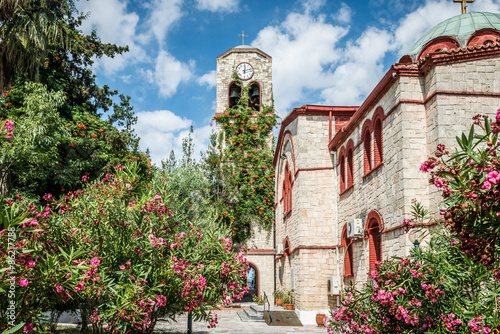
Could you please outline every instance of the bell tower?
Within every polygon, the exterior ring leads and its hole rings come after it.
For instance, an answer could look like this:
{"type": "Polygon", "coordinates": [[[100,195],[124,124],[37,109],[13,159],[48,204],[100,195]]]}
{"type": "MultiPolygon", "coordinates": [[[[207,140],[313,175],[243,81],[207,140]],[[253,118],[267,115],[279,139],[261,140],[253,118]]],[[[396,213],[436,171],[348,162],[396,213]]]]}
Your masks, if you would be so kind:
{"type": "Polygon", "coordinates": [[[260,105],[272,105],[272,58],[268,55],[260,50],[247,45],[242,45],[229,50],[217,57],[217,107],[216,114],[224,113],[225,109],[236,105],[241,94],[241,89],[237,84],[232,74],[236,73],[244,85],[252,87],[249,92],[250,102],[257,111],[261,110],[260,105]]]}
{"type": "MultiPolygon", "coordinates": [[[[242,93],[239,80],[245,87],[249,87],[248,94],[248,107],[253,108],[247,111],[254,113],[263,112],[263,107],[272,106],[272,58],[267,54],[256,48],[243,44],[227,51],[217,57],[217,98],[216,116],[225,114],[228,107],[238,109],[238,103],[242,93]],[[238,78],[234,77],[235,73],[238,78]]],[[[274,229],[272,225],[266,230],[263,223],[255,220],[247,226],[251,229],[250,237],[235,246],[240,251],[245,254],[249,268],[247,285],[250,292],[243,298],[243,302],[252,302],[252,295],[262,296],[264,292],[270,297],[274,289],[274,258],[276,253],[274,247],[274,229]]],[[[216,130],[217,136],[226,133],[221,123],[216,123],[216,130]]],[[[226,148],[227,142],[219,136],[221,148],[226,148]]],[[[268,147],[272,148],[272,133],[270,133],[268,147]]],[[[243,32],[242,38],[246,37],[243,32]]]]}

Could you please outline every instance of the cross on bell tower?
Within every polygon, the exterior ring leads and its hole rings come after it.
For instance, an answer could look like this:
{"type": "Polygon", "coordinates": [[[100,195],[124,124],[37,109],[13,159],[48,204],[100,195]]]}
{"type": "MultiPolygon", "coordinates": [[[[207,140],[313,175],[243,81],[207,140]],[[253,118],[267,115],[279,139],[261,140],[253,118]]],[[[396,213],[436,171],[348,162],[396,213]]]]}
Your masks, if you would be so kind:
{"type": "Polygon", "coordinates": [[[244,38],[246,37],[250,37],[244,33],[244,30],[242,30],[242,33],[237,35],[240,37],[242,37],[242,45],[246,45],[244,43],[244,38]]]}
{"type": "Polygon", "coordinates": [[[472,3],[475,1],[473,0],[452,0],[456,3],[461,3],[462,5],[462,14],[466,14],[467,12],[467,3],[472,3]]]}

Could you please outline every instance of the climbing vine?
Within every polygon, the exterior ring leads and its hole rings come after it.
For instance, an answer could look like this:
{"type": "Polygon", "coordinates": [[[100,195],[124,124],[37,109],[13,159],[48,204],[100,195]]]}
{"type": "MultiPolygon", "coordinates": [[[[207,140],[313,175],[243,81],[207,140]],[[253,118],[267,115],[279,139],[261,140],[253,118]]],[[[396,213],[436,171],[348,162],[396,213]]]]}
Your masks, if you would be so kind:
{"type": "Polygon", "coordinates": [[[250,237],[251,223],[259,223],[267,230],[274,222],[274,181],[275,173],[272,161],[274,138],[272,132],[277,123],[277,116],[274,112],[273,106],[262,106],[260,113],[251,105],[249,97],[250,86],[245,86],[236,75],[232,75],[241,89],[241,96],[236,106],[226,109],[224,113],[214,116],[219,130],[213,136],[206,160],[213,186],[211,191],[216,199],[219,215],[223,222],[232,228],[234,241],[240,242],[250,237]]]}

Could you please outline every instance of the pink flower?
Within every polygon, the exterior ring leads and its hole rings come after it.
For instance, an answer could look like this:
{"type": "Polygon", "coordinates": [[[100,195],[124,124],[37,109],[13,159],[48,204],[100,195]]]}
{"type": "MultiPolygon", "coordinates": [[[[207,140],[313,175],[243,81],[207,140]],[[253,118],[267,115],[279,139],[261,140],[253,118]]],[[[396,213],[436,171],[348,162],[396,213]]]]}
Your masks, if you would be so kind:
{"type": "Polygon", "coordinates": [[[123,265],[121,265],[120,268],[121,270],[125,270],[125,266],[123,265]]]}
{"type": "Polygon", "coordinates": [[[28,280],[26,279],[20,279],[19,282],[20,286],[26,287],[28,284],[28,280]]]}
{"type": "Polygon", "coordinates": [[[435,183],[435,186],[439,188],[443,186],[444,184],[442,180],[438,179],[436,179],[434,185],[435,183]]]}
{"type": "Polygon", "coordinates": [[[7,120],[5,123],[5,127],[7,127],[8,131],[13,131],[13,126],[14,122],[10,120],[7,120]]]}
{"type": "Polygon", "coordinates": [[[32,332],[34,328],[34,324],[32,323],[26,323],[23,328],[24,332],[28,333],[32,332]]]}
{"type": "Polygon", "coordinates": [[[500,173],[497,172],[497,171],[493,171],[489,173],[488,173],[486,177],[486,180],[493,184],[497,184],[500,180],[500,173]]]}
{"type": "Polygon", "coordinates": [[[8,134],[4,137],[9,138],[13,138],[14,135],[11,133],[9,134],[8,134]]]}
{"type": "Polygon", "coordinates": [[[78,282],[80,283],[75,287],[76,291],[80,291],[84,289],[85,287],[85,286],[82,282],[78,282]]]}
{"type": "Polygon", "coordinates": [[[131,188],[131,184],[128,184],[127,182],[126,186],[127,188],[131,188]]]}
{"type": "Polygon", "coordinates": [[[484,181],[482,188],[488,190],[492,189],[491,188],[491,183],[488,181],[484,181]]]}

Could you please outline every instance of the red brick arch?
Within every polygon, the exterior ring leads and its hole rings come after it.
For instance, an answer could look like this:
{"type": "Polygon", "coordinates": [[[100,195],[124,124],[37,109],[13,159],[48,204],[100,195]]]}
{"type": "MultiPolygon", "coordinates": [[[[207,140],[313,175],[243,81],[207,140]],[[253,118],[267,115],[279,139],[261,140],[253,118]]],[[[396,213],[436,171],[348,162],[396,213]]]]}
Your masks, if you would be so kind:
{"type": "Polygon", "coordinates": [[[241,87],[236,80],[232,80],[228,85],[227,96],[227,107],[231,108],[232,107],[230,99],[231,87],[234,85],[238,87],[240,91],[240,98],[241,96],[241,87]]]}
{"type": "Polygon", "coordinates": [[[284,242],[284,256],[289,256],[291,253],[291,248],[290,241],[288,236],[286,236],[284,242]]]}
{"type": "Polygon", "coordinates": [[[467,43],[467,46],[475,46],[482,45],[488,42],[493,43],[495,43],[497,39],[500,39],[500,31],[487,28],[489,29],[483,29],[475,32],[469,39],[467,43]]]}
{"type": "Polygon", "coordinates": [[[381,216],[376,210],[372,210],[367,217],[366,226],[366,230],[368,235],[369,243],[369,269],[371,273],[375,269],[375,262],[382,260],[382,236],[383,224],[381,216]]]}
{"type": "Polygon", "coordinates": [[[292,210],[292,189],[293,177],[289,167],[289,163],[287,160],[285,168],[285,173],[283,183],[283,190],[282,192],[284,201],[284,205],[283,210],[285,215],[289,214],[292,210]]]}
{"type": "Polygon", "coordinates": [[[447,36],[443,36],[434,39],[427,43],[422,49],[417,59],[422,59],[430,53],[441,51],[445,48],[448,50],[455,49],[460,49],[460,44],[457,39],[447,36]]]}
{"type": "Polygon", "coordinates": [[[347,239],[347,224],[344,224],[344,226],[342,230],[341,246],[344,247],[344,277],[349,277],[353,276],[353,260],[352,239],[347,239]]]}
{"type": "Polygon", "coordinates": [[[383,226],[383,222],[382,217],[378,211],[377,210],[374,210],[370,211],[367,217],[365,225],[365,229],[368,230],[369,226],[370,225],[368,225],[371,219],[374,218],[379,222],[379,227],[380,227],[379,231],[382,232],[384,228],[383,226]]]}
{"type": "Polygon", "coordinates": [[[292,155],[293,170],[294,175],[296,172],[296,167],[295,154],[293,138],[292,134],[290,130],[286,130],[284,133],[283,138],[283,144],[281,148],[282,153],[285,147],[288,141],[289,141],[292,149],[291,151],[292,155]]]}
{"type": "Polygon", "coordinates": [[[373,163],[374,167],[376,167],[383,163],[383,125],[384,113],[383,108],[379,106],[375,111],[372,120],[373,124],[374,142],[374,159],[373,163]]]}
{"type": "Polygon", "coordinates": [[[354,143],[352,139],[350,139],[347,144],[346,146],[347,156],[347,162],[346,160],[347,166],[347,181],[346,188],[353,186],[354,182],[354,143]]]}
{"type": "MultiPolygon", "coordinates": [[[[262,90],[261,85],[258,81],[254,80],[255,81],[251,81],[248,85],[248,87],[252,88],[254,85],[258,87],[259,93],[258,101],[258,105],[254,105],[254,107],[256,111],[260,111],[261,110],[262,100],[262,90]]],[[[249,91],[248,95],[249,99],[249,106],[252,99],[252,91],[249,91]]]]}
{"type": "MultiPolygon", "coordinates": [[[[364,135],[365,135],[368,130],[369,132],[373,131],[373,124],[372,120],[368,119],[367,118],[363,124],[362,129],[362,134],[361,141],[364,141],[365,139],[364,135]]],[[[383,114],[383,111],[382,112],[383,114]]]]}
{"type": "Polygon", "coordinates": [[[340,180],[340,193],[342,193],[346,188],[347,181],[346,178],[346,151],[344,147],[342,147],[339,152],[338,157],[339,172],[340,180]]]}
{"type": "Polygon", "coordinates": [[[371,120],[367,119],[364,123],[362,129],[362,135],[361,139],[363,143],[364,153],[364,175],[368,174],[373,168],[372,147],[372,142],[371,135],[373,127],[373,124],[371,120]]]}

